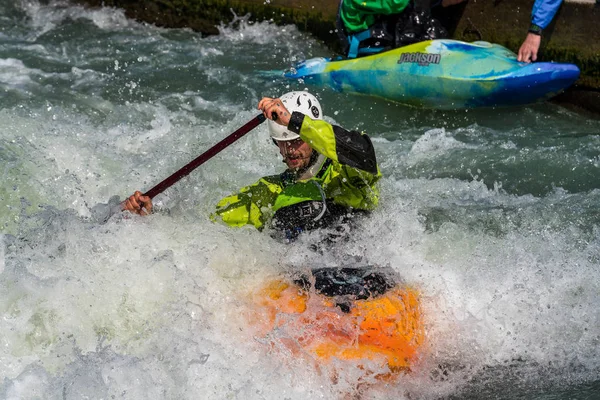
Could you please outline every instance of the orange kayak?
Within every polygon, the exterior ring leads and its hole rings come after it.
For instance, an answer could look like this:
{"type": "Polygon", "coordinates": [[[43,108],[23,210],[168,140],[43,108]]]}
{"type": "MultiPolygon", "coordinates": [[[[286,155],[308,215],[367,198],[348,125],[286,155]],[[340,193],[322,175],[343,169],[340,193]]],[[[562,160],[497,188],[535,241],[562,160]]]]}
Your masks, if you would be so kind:
{"type": "Polygon", "coordinates": [[[310,354],[318,362],[329,362],[334,359],[352,362],[364,368],[366,364],[375,365],[378,372],[385,377],[408,371],[415,360],[424,341],[424,332],[418,292],[414,289],[390,281],[389,277],[370,268],[313,269],[310,274],[294,279],[280,279],[270,282],[253,294],[253,301],[259,313],[254,320],[254,324],[261,324],[263,337],[282,343],[294,353],[310,354]]]}

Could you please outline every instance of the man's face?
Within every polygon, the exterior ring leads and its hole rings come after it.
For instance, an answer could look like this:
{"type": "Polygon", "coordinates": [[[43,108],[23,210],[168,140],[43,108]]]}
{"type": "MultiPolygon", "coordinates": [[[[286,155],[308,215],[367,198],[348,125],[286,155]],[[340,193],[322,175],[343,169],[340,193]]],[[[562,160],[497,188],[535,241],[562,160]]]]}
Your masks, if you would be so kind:
{"type": "Polygon", "coordinates": [[[300,139],[296,139],[289,141],[277,141],[278,146],[284,161],[290,170],[298,170],[307,167],[309,164],[313,149],[306,143],[300,139]]]}

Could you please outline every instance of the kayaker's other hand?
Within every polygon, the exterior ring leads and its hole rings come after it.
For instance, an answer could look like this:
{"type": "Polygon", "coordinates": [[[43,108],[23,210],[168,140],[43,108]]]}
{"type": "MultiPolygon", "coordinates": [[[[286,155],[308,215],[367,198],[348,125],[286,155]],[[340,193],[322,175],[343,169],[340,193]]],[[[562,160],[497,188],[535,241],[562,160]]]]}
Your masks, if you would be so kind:
{"type": "Polygon", "coordinates": [[[153,205],[150,197],[144,195],[140,191],[136,191],[135,193],[128,198],[123,202],[123,209],[135,214],[142,215],[147,215],[152,213],[152,209],[153,205]]]}
{"type": "Polygon", "coordinates": [[[537,54],[540,46],[541,40],[541,36],[529,32],[519,50],[517,61],[530,63],[529,62],[537,60],[537,54]]]}
{"type": "Polygon", "coordinates": [[[287,126],[291,118],[291,114],[288,109],[284,105],[280,98],[273,98],[265,97],[261,99],[258,105],[258,109],[262,110],[266,118],[270,119],[283,126],[287,126]],[[274,113],[277,117],[275,119],[273,116],[274,113]]]}

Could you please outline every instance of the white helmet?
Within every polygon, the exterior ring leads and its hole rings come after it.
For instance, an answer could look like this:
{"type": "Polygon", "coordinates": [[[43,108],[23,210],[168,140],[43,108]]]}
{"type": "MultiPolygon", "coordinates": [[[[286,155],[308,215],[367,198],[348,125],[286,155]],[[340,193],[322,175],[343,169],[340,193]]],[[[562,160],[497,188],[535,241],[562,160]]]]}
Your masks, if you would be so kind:
{"type": "MultiPolygon", "coordinates": [[[[305,91],[295,91],[284,94],[279,98],[290,113],[297,111],[306,115],[313,119],[322,119],[322,110],[319,101],[311,94],[305,91]]],[[[271,138],[278,141],[288,141],[298,139],[299,135],[288,130],[287,127],[281,125],[269,119],[267,123],[268,125],[269,133],[271,138]]]]}

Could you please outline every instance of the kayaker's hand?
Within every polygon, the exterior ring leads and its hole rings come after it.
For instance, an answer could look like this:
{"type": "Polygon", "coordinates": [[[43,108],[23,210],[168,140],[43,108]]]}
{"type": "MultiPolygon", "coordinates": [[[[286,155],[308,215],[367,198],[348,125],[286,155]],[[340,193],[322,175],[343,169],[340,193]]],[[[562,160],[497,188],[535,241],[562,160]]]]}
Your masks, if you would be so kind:
{"type": "Polygon", "coordinates": [[[152,208],[153,206],[151,198],[143,195],[140,191],[136,191],[136,192],[123,202],[123,209],[139,215],[147,215],[152,213],[152,208]]]}
{"type": "Polygon", "coordinates": [[[541,36],[529,32],[519,50],[517,58],[519,62],[529,62],[537,60],[537,54],[540,46],[541,40],[541,36]]]}
{"type": "Polygon", "coordinates": [[[283,104],[280,98],[274,98],[263,97],[265,98],[261,99],[258,105],[258,109],[262,110],[266,118],[270,119],[283,126],[287,126],[291,118],[291,114],[283,104]],[[278,116],[275,120],[273,117],[273,112],[278,116]]]}

